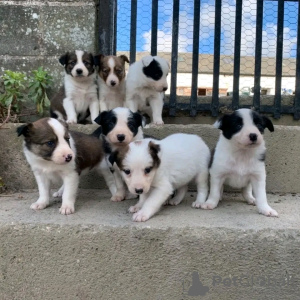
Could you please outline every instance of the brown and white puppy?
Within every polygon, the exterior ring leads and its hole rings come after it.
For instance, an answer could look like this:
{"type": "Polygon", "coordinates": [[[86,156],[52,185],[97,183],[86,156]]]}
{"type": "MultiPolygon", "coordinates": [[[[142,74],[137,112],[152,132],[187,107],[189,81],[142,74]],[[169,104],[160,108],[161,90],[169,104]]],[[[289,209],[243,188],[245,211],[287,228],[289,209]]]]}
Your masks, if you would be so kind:
{"type": "Polygon", "coordinates": [[[19,126],[17,130],[18,136],[24,135],[24,152],[27,160],[35,176],[39,191],[39,199],[31,205],[31,208],[36,210],[43,209],[50,204],[50,183],[58,178],[63,181],[63,185],[60,189],[54,196],[62,196],[62,205],[59,213],[67,215],[75,212],[75,202],[79,181],[79,177],[83,172],[95,168],[102,173],[109,187],[110,191],[114,194],[116,190],[114,179],[104,158],[103,144],[101,140],[93,136],[73,131],[69,131],[65,123],[53,118],[44,118],[26,125],[19,126]]]}
{"type": "MultiPolygon", "coordinates": [[[[136,140],[143,139],[143,132],[142,128],[143,124],[143,117],[139,113],[135,113],[131,112],[128,108],[123,107],[119,107],[109,111],[103,111],[95,120],[96,124],[102,125],[98,129],[94,131],[93,135],[103,140],[104,146],[107,162],[112,151],[126,147],[129,143],[136,140]]],[[[115,179],[117,191],[115,195],[110,199],[113,201],[123,201],[121,200],[132,198],[131,194],[126,194],[126,187],[124,183],[120,174],[120,171],[115,164],[112,169],[115,179]]]]}
{"type": "Polygon", "coordinates": [[[84,51],[77,50],[73,52],[68,52],[60,57],[59,61],[65,68],[64,87],[59,90],[58,94],[51,99],[51,104],[50,109],[51,117],[66,120],[67,123],[74,123],[83,122],[90,114],[92,123],[99,113],[99,105],[97,91],[97,85],[95,68],[94,59],[92,54],[84,51]]]}
{"type": "Polygon", "coordinates": [[[116,56],[105,56],[101,54],[95,56],[95,60],[99,67],[98,74],[99,96],[100,112],[105,111],[124,106],[125,96],[126,92],[125,91],[126,86],[125,81],[125,62],[129,63],[128,57],[124,55],[116,56]]]}

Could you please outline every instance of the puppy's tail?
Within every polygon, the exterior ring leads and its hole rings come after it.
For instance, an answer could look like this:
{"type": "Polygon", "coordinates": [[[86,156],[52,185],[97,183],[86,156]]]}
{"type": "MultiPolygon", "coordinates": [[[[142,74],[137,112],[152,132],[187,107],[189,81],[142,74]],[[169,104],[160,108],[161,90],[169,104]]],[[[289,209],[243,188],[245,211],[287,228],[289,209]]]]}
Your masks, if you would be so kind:
{"type": "Polygon", "coordinates": [[[100,127],[102,126],[98,127],[95,131],[90,134],[92,136],[99,138],[102,133],[102,127],[100,127]]]}

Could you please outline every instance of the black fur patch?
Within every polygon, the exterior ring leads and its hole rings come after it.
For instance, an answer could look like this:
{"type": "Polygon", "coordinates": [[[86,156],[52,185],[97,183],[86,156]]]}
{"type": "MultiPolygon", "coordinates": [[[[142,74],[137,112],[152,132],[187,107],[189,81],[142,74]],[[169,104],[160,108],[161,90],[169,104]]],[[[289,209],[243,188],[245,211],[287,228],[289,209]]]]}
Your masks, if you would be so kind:
{"type": "Polygon", "coordinates": [[[142,127],[143,117],[138,113],[132,113],[131,111],[130,117],[129,115],[127,123],[128,127],[135,137],[138,132],[138,129],[141,125],[142,127]]]}
{"type": "Polygon", "coordinates": [[[143,67],[143,73],[144,73],[146,77],[151,78],[156,81],[160,80],[163,74],[160,64],[154,59],[153,60],[147,67],[143,67]]]}
{"type": "Polygon", "coordinates": [[[148,146],[149,148],[149,152],[153,160],[153,166],[151,167],[158,168],[160,164],[160,158],[158,157],[158,153],[160,150],[160,145],[153,143],[155,142],[150,141],[148,146]]]}
{"type": "Polygon", "coordinates": [[[102,134],[106,136],[115,126],[117,122],[117,117],[113,111],[112,110],[110,111],[104,111],[94,120],[97,124],[101,125],[102,129],[102,134]]]}
{"type": "Polygon", "coordinates": [[[243,126],[243,120],[241,116],[236,112],[233,113],[229,115],[225,115],[219,119],[220,125],[219,124],[219,129],[222,130],[224,137],[230,140],[234,134],[238,133],[242,128],[243,126]]]}
{"type": "Polygon", "coordinates": [[[255,125],[263,135],[264,131],[265,130],[263,129],[268,128],[270,132],[272,132],[274,131],[274,127],[270,119],[265,116],[262,116],[257,113],[258,112],[252,111],[252,116],[253,122],[255,125]]]}
{"type": "Polygon", "coordinates": [[[211,156],[208,168],[210,169],[212,166],[214,158],[215,152],[215,147],[211,152],[211,156]]]}

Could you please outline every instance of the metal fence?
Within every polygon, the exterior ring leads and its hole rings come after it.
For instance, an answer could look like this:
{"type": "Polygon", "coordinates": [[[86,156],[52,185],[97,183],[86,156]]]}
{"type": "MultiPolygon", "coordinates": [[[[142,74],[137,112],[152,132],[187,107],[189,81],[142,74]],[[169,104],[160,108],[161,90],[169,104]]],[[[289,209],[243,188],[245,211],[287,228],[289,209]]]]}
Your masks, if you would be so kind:
{"type": "Polygon", "coordinates": [[[175,116],[178,110],[184,110],[189,111],[191,116],[195,116],[200,111],[210,111],[213,116],[217,116],[221,107],[226,106],[233,110],[243,107],[252,107],[256,110],[265,113],[271,113],[276,118],[280,118],[281,114],[293,114],[295,119],[300,120],[300,1],[293,0],[153,0],[100,0],[98,12],[99,24],[98,39],[99,51],[105,54],[128,53],[132,64],[137,58],[149,53],[153,55],[161,55],[170,59],[171,66],[170,87],[168,100],[165,104],[170,116],[175,116]],[[188,89],[188,100],[182,101],[183,97],[179,97],[178,76],[191,79],[188,89]],[[262,82],[265,78],[269,80],[268,85],[275,87],[269,91],[270,96],[263,96],[267,92],[263,89],[262,82]],[[248,97],[243,96],[241,80],[245,80],[249,80],[248,97]],[[222,91],[220,84],[220,77],[229,81],[232,88],[222,91]],[[199,73],[211,79],[211,87],[199,88],[205,80],[201,79],[199,73]],[[284,81],[289,83],[292,88],[286,89],[284,81]],[[290,96],[285,97],[286,90],[289,90],[290,96]],[[208,97],[201,97],[202,93],[208,97]],[[262,101],[264,97],[269,101],[262,101]],[[147,45],[143,44],[147,39],[147,45]]]}

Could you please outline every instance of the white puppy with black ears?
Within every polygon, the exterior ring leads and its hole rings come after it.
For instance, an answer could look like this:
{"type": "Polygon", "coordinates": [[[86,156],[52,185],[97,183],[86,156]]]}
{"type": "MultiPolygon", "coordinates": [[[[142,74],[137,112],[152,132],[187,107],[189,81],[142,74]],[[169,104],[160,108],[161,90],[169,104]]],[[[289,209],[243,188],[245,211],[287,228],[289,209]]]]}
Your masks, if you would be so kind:
{"type": "Polygon", "coordinates": [[[272,122],[268,118],[257,113],[249,109],[240,109],[229,115],[225,115],[216,122],[215,126],[222,130],[218,141],[216,147],[210,170],[210,193],[208,199],[204,204],[196,201],[194,207],[200,207],[204,209],[212,209],[216,207],[222,195],[223,189],[223,183],[234,188],[241,188],[243,196],[248,203],[257,206],[259,213],[268,216],[277,217],[278,213],[270,207],[267,201],[266,188],[265,154],[266,150],[263,134],[265,128],[267,128],[273,133],[274,129],[272,122]]]}
{"type": "Polygon", "coordinates": [[[177,205],[182,201],[188,189],[188,185],[191,181],[195,180],[197,187],[197,203],[204,203],[207,197],[208,189],[208,167],[210,159],[210,150],[200,137],[196,135],[184,134],[179,133],[171,135],[160,141],[148,138],[130,143],[127,147],[116,151],[111,155],[110,160],[112,163],[116,162],[127,185],[130,192],[139,196],[139,200],[137,204],[129,208],[130,212],[134,213],[133,220],[139,222],[146,221],[154,215],[174,192],[177,189],[177,194],[168,203],[172,205],[177,205]]]}
{"type": "Polygon", "coordinates": [[[169,64],[165,59],[158,56],[144,56],[141,60],[134,63],[129,67],[126,83],[126,97],[125,106],[134,112],[140,111],[143,113],[147,113],[151,118],[152,122],[158,125],[164,124],[162,117],[163,103],[164,93],[168,88],[168,84],[166,78],[169,71],[169,64]]]}

